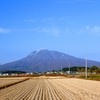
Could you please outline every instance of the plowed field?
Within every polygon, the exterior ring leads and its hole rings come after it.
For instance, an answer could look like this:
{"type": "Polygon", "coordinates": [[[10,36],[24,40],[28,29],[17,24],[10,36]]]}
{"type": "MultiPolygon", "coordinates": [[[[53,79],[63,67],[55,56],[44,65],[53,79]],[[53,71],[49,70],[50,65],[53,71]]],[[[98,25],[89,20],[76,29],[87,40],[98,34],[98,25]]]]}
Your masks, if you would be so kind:
{"type": "Polygon", "coordinates": [[[0,100],[100,100],[100,82],[96,81],[85,80],[81,79],[67,78],[44,78],[40,77],[42,78],[32,78],[24,82],[19,83],[15,85],[0,90],[0,100]]]}

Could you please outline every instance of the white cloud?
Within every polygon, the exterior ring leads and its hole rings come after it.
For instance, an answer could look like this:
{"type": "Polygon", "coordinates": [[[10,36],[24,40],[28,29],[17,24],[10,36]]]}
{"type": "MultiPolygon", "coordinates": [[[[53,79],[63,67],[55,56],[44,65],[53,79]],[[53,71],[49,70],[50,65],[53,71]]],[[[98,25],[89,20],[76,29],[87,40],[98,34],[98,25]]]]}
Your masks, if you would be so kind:
{"type": "Polygon", "coordinates": [[[35,29],[30,29],[31,32],[36,32],[48,35],[51,35],[57,37],[61,34],[61,30],[55,27],[39,27],[35,29]]]}
{"type": "Polygon", "coordinates": [[[70,25],[69,19],[68,21],[69,15],[67,18],[63,17],[54,18],[56,17],[52,18],[52,17],[43,18],[38,20],[37,19],[33,19],[25,20],[25,22],[33,23],[33,25],[35,20],[35,22],[36,26],[35,24],[36,27],[28,29],[27,30],[27,31],[32,32],[42,33],[43,35],[43,33],[47,35],[51,35],[57,37],[63,35],[67,33],[68,35],[68,28],[65,28],[70,25]]]}
{"type": "Polygon", "coordinates": [[[53,25],[63,22],[69,23],[68,17],[69,18],[71,17],[69,16],[65,17],[50,17],[39,19],[28,19],[24,20],[24,22],[29,23],[38,23],[39,25],[42,24],[42,25],[46,24],[50,25],[53,24],[53,25]]]}
{"type": "MultiPolygon", "coordinates": [[[[33,28],[27,29],[25,30],[24,28],[23,33],[24,31],[37,33],[42,34],[43,34],[56,37],[62,36],[66,36],[76,34],[78,35],[83,34],[88,34],[95,35],[99,34],[100,36],[100,26],[93,26],[89,25],[82,27],[77,28],[76,26],[76,28],[73,26],[71,25],[73,24],[69,19],[68,21],[69,16],[68,18],[63,17],[53,18],[47,17],[49,18],[46,18],[38,20],[32,19],[26,20],[26,22],[33,23],[35,20],[37,25],[37,26],[33,28]]],[[[80,2],[87,1],[91,1],[89,0],[74,0],[77,1],[82,1],[80,2]]]]}
{"type": "Polygon", "coordinates": [[[23,21],[27,23],[33,23],[37,21],[33,19],[27,19],[23,21]]]}
{"type": "Polygon", "coordinates": [[[86,26],[86,31],[91,34],[100,34],[100,26],[86,26]]]}
{"type": "Polygon", "coordinates": [[[11,31],[8,29],[0,28],[0,33],[9,33],[11,31]]]}
{"type": "Polygon", "coordinates": [[[76,32],[82,34],[80,33],[84,34],[95,35],[100,35],[100,26],[92,26],[88,25],[83,28],[76,30],[78,31],[76,32]]]}

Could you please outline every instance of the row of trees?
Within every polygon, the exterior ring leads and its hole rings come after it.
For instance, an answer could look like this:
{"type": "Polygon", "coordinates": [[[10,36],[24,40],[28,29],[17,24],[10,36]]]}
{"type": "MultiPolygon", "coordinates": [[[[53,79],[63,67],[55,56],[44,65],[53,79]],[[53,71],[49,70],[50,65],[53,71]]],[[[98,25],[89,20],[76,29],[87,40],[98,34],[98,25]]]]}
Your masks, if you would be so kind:
{"type": "MultiPolygon", "coordinates": [[[[63,68],[62,71],[65,72],[71,70],[69,71],[81,73],[85,72],[85,67],[77,66],[73,66],[75,67],[70,67],[70,69],[68,68],[63,68]]],[[[100,67],[94,66],[90,67],[87,67],[87,72],[91,74],[99,74],[100,72],[100,67]]]]}

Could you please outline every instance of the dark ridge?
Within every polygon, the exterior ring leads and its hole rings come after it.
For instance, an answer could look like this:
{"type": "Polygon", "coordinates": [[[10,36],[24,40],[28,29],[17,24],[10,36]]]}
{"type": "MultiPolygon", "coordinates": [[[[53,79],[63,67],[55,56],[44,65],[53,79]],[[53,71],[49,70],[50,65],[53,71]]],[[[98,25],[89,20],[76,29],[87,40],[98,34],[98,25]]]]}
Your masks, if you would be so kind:
{"type": "Polygon", "coordinates": [[[5,74],[7,73],[8,74],[24,74],[28,72],[23,71],[19,71],[11,70],[7,70],[9,71],[3,71],[0,73],[5,74]]]}

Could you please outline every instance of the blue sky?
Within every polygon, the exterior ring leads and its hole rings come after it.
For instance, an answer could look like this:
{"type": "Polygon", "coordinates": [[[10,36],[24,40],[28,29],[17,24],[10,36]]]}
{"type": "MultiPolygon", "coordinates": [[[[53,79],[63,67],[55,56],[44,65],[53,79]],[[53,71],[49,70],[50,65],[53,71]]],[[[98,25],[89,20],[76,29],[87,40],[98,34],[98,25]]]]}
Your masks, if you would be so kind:
{"type": "Polygon", "coordinates": [[[78,57],[85,58],[86,55],[88,59],[100,61],[100,44],[99,46],[100,40],[100,0],[0,0],[0,63],[6,63],[12,61],[17,60],[24,57],[30,53],[35,50],[46,49],[59,51],[71,55],[78,57]]]}

